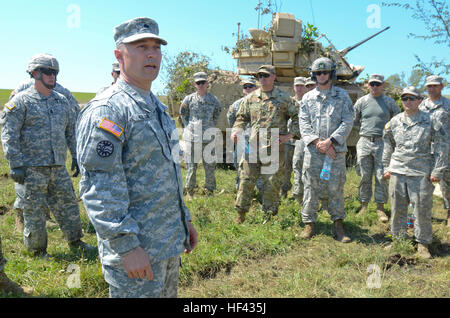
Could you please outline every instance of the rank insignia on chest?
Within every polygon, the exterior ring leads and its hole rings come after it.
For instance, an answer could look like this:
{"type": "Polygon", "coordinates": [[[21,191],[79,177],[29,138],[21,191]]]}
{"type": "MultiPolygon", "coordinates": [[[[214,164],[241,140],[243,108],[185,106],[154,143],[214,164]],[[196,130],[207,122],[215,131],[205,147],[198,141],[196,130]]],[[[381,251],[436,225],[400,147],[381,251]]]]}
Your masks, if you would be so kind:
{"type": "Polygon", "coordinates": [[[117,137],[120,138],[120,137],[123,132],[123,128],[119,126],[113,122],[108,120],[109,119],[104,118],[98,127],[107,131],[111,133],[117,137]]]}

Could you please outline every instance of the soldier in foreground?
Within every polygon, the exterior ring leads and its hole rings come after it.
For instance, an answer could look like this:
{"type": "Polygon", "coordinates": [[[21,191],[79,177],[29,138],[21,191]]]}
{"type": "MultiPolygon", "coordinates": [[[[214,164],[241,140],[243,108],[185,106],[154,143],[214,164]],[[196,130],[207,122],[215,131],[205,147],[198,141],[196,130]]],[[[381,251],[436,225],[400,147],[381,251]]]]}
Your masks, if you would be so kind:
{"type": "MultiPolygon", "coordinates": [[[[426,84],[425,84],[427,91],[429,97],[423,101],[419,108],[422,111],[426,112],[435,117],[435,119],[441,122],[446,131],[448,138],[450,135],[450,101],[446,97],[442,96],[442,89],[444,88],[442,76],[431,75],[426,78],[426,84]]],[[[449,159],[447,162],[447,167],[439,184],[443,195],[444,207],[447,211],[447,225],[450,226],[450,175],[449,159]]],[[[448,140],[450,144],[450,140],[448,140]]]]}
{"type": "Polygon", "coordinates": [[[241,223],[245,221],[245,215],[249,211],[257,178],[262,178],[264,186],[263,193],[263,208],[266,220],[272,216],[278,213],[280,190],[283,181],[285,166],[284,160],[285,156],[284,143],[288,141],[295,136],[299,137],[298,126],[298,110],[292,102],[289,96],[274,86],[276,76],[274,67],[270,65],[264,65],[259,68],[257,75],[261,87],[253,92],[245,98],[238,112],[231,137],[233,141],[237,142],[238,134],[242,136],[242,132],[250,123],[251,131],[249,140],[251,151],[240,163],[240,183],[235,204],[238,214],[236,223],[241,223]],[[272,140],[270,129],[277,129],[279,133],[279,140],[272,140]],[[287,120],[292,119],[293,133],[287,133],[287,120]],[[266,152],[269,157],[269,162],[260,160],[266,152]],[[272,159],[277,162],[271,161],[273,156],[273,151],[278,151],[278,159],[272,159]],[[267,129],[267,137],[260,133],[262,129],[267,129]],[[258,147],[254,150],[251,146],[259,141],[258,147]],[[273,172],[269,167],[276,167],[273,172]]]}
{"type": "Polygon", "coordinates": [[[372,195],[372,177],[375,176],[375,185],[374,198],[377,205],[377,213],[380,221],[385,223],[389,220],[384,210],[384,205],[388,200],[388,186],[386,181],[383,177],[383,167],[382,160],[384,143],[382,138],[384,127],[388,121],[401,111],[399,107],[394,100],[384,94],[384,76],[376,74],[371,74],[368,82],[369,88],[369,94],[362,97],[354,104],[354,128],[359,131],[360,138],[357,144],[357,160],[358,170],[361,177],[359,188],[359,200],[361,204],[360,214],[366,212],[372,195]]]}
{"type": "MultiPolygon", "coordinates": [[[[236,119],[236,115],[245,97],[250,93],[257,89],[256,82],[254,79],[245,79],[242,81],[243,87],[243,91],[244,97],[237,100],[229,107],[227,114],[227,120],[230,127],[233,127],[236,119]]],[[[235,168],[237,172],[236,181],[236,189],[240,188],[239,187],[239,166],[240,158],[237,158],[237,148],[235,147],[233,155],[234,163],[235,168]]],[[[247,133],[245,137],[248,143],[248,137],[247,133]]],[[[250,128],[250,125],[245,129],[250,128]]]]}
{"type": "MultiPolygon", "coordinates": [[[[14,209],[16,213],[16,217],[15,232],[22,232],[24,225],[23,214],[25,190],[23,185],[15,182],[16,199],[14,203],[14,209]]],[[[55,91],[63,95],[68,101],[71,107],[70,107],[72,111],[71,114],[72,127],[75,127],[75,124],[80,108],[77,101],[73,95],[68,89],[61,85],[57,82],[54,88],[55,91]]],[[[32,76],[31,78],[27,80],[22,83],[15,89],[11,93],[9,100],[10,100],[18,93],[27,89],[35,85],[35,80],[32,76]]],[[[74,171],[73,177],[77,177],[79,173],[79,169],[77,164],[73,157],[72,163],[71,170],[74,171]]],[[[44,208],[45,210],[47,221],[51,221],[50,211],[47,205],[44,208]]],[[[55,68],[59,73],[59,63],[55,58],[55,68]]]]}
{"type": "Polygon", "coordinates": [[[90,219],[96,229],[104,277],[109,286],[110,297],[177,297],[178,278],[181,252],[189,253],[197,244],[197,234],[192,224],[189,211],[184,204],[180,166],[172,155],[179,153],[178,133],[174,122],[165,111],[167,109],[151,91],[151,85],[158,75],[162,59],[161,46],[168,43],[159,36],[158,24],[153,20],[148,18],[134,18],[114,28],[114,38],[116,45],[115,55],[120,65],[121,74],[116,84],[98,97],[91,100],[80,113],[77,125],[77,148],[82,178],[80,182],[80,193],[90,219]]]}
{"type": "MultiPolygon", "coordinates": [[[[293,158],[292,163],[292,168],[294,172],[294,188],[292,194],[292,198],[296,200],[301,204],[303,201],[303,184],[301,180],[302,174],[302,169],[304,154],[304,143],[302,139],[295,141],[295,146],[293,158]]],[[[306,87],[307,78],[303,77],[295,77],[293,86],[295,95],[292,99],[300,112],[300,102],[304,95],[309,91],[306,87]]]]}
{"type": "Polygon", "coordinates": [[[103,87],[98,91],[96,95],[98,95],[100,94],[116,83],[116,82],[120,75],[120,68],[119,63],[115,62],[113,63],[112,64],[112,68],[111,75],[113,79],[113,81],[110,85],[103,87]]]}
{"type": "Polygon", "coordinates": [[[316,80],[318,86],[313,90],[305,94],[300,104],[300,132],[305,144],[305,154],[303,168],[304,198],[303,207],[301,211],[302,220],[306,225],[300,237],[306,239],[311,238],[315,232],[315,223],[317,219],[318,202],[320,197],[332,198],[328,203],[328,211],[333,222],[333,230],[337,240],[344,243],[352,241],[344,232],[343,221],[346,216],[344,205],[343,191],[346,178],[346,165],[345,158],[347,150],[346,141],[351,131],[353,123],[353,109],[351,100],[348,94],[344,89],[334,86],[332,82],[336,75],[336,65],[328,58],[322,57],[314,61],[311,68],[312,78],[316,80]],[[325,170],[324,163],[326,159],[332,166],[328,168],[329,180],[325,181],[321,179],[321,170],[325,170]],[[321,185],[326,193],[320,193],[321,185]]]}
{"type": "Polygon", "coordinates": [[[384,168],[384,177],[389,180],[389,192],[392,209],[391,222],[391,232],[393,237],[406,236],[407,218],[407,211],[409,202],[413,204],[415,220],[414,225],[414,233],[415,239],[418,243],[418,256],[425,258],[430,258],[429,246],[432,242],[432,211],[434,187],[432,183],[440,181],[446,168],[448,155],[447,140],[448,136],[440,121],[419,109],[422,98],[420,92],[413,86],[404,89],[401,95],[402,102],[405,111],[397,115],[386,124],[383,138],[384,142],[383,164],[384,168]],[[432,155],[432,145],[435,149],[432,155]]]}
{"type": "Polygon", "coordinates": [[[183,140],[186,141],[185,158],[187,167],[187,171],[185,185],[186,199],[191,200],[194,194],[194,190],[196,186],[196,172],[198,164],[202,158],[205,174],[205,192],[212,195],[216,188],[215,169],[215,154],[214,150],[207,156],[204,155],[205,147],[210,143],[215,141],[215,136],[209,134],[205,134],[205,131],[212,128],[215,129],[221,112],[221,104],[215,96],[208,92],[208,85],[207,74],[203,72],[194,73],[194,85],[197,91],[185,97],[182,102],[180,108],[180,114],[184,127],[183,140]]]}
{"type": "Polygon", "coordinates": [[[15,95],[6,105],[2,117],[2,143],[6,159],[9,161],[11,178],[17,183],[23,185],[25,201],[23,199],[24,230],[23,234],[25,246],[36,256],[46,259],[50,258],[47,252],[47,239],[45,210],[47,203],[72,250],[80,248],[86,251],[95,249],[82,241],[82,233],[79,208],[71,180],[65,167],[67,146],[72,154],[73,162],[76,166],[76,144],[74,132],[73,111],[66,98],[62,95],[54,91],[58,69],[58,64],[53,56],[45,54],[37,54],[30,59],[28,71],[36,81],[33,86],[15,95]]]}

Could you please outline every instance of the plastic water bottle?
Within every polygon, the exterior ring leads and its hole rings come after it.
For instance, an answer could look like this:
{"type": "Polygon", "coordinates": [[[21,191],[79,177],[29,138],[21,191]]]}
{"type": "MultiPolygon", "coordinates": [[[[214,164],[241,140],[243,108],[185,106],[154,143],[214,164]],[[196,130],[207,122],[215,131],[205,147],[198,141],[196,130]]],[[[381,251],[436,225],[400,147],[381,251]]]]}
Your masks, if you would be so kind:
{"type": "Polygon", "coordinates": [[[330,174],[332,162],[332,159],[327,155],[326,154],[325,158],[320,176],[320,179],[327,181],[330,179],[330,174]]]}
{"type": "Polygon", "coordinates": [[[412,229],[413,227],[414,229],[414,223],[415,219],[414,212],[414,207],[413,203],[410,202],[408,206],[407,223],[408,228],[412,229]]]}

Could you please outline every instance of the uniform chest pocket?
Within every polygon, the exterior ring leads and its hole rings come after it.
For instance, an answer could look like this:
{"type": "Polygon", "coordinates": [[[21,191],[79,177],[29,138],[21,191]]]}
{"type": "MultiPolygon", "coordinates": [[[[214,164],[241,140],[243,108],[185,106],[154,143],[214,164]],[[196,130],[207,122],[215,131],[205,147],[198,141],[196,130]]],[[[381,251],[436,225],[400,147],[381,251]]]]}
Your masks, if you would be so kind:
{"type": "MultiPolygon", "coordinates": [[[[150,112],[152,113],[140,114],[136,114],[131,117],[132,125],[133,138],[137,138],[140,142],[145,143],[156,138],[163,152],[165,157],[170,160],[171,158],[168,142],[166,133],[162,127],[162,123],[159,122],[158,116],[156,112],[150,112]]],[[[164,122],[164,119],[160,119],[164,122]]]]}
{"type": "Polygon", "coordinates": [[[67,116],[68,114],[66,113],[64,105],[58,104],[56,104],[51,107],[48,111],[53,126],[57,129],[64,130],[67,124],[67,116]]]}

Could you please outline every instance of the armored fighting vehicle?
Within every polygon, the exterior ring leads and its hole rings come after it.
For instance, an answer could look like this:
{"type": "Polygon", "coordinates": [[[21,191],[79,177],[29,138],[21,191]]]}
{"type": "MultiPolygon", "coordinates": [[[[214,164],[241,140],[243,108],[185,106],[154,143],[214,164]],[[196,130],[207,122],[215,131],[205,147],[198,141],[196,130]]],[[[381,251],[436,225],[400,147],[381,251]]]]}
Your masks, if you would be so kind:
{"type": "MultiPolygon", "coordinates": [[[[341,51],[337,50],[324,33],[315,39],[304,35],[302,21],[295,18],[292,13],[273,13],[271,26],[268,31],[257,29],[249,29],[250,37],[239,39],[232,53],[233,58],[237,60],[237,75],[255,76],[258,69],[261,65],[268,64],[275,66],[277,77],[277,86],[290,95],[294,95],[292,85],[294,78],[298,76],[310,77],[310,67],[315,60],[322,56],[328,57],[335,62],[337,79],[335,84],[345,89],[354,103],[359,98],[367,93],[360,84],[356,84],[355,81],[365,68],[351,64],[344,58],[347,53],[388,29],[388,27],[355,44],[341,51]],[[324,38],[330,43],[325,49],[318,40],[324,38]]],[[[356,144],[359,138],[358,134],[354,129],[347,141],[349,149],[348,164],[353,164],[356,158],[356,144]]]]}

